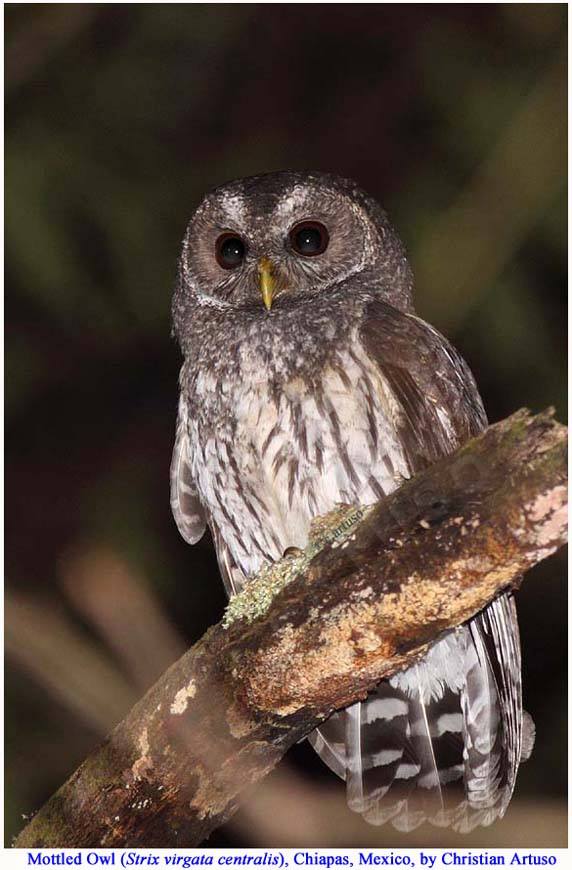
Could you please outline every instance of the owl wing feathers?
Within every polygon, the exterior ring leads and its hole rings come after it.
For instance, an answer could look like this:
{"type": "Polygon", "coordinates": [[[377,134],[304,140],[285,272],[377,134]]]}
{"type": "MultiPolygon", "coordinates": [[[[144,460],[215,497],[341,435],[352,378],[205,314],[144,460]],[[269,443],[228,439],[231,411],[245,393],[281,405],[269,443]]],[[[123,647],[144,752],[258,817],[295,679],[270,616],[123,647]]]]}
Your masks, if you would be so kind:
{"type": "Polygon", "coordinates": [[[244,574],[236,564],[218,528],[210,517],[209,524],[217,557],[219,568],[226,592],[229,598],[239,593],[246,582],[246,578],[244,574]]]}
{"type": "MultiPolygon", "coordinates": [[[[312,743],[334,771],[344,761],[349,805],[375,825],[390,821],[399,830],[412,830],[426,820],[465,832],[503,815],[510,800],[522,751],[523,720],[518,629],[513,598],[503,595],[469,623],[437,642],[418,664],[380,684],[366,699],[339,713],[331,734],[328,721],[319,730],[324,745],[339,744],[340,716],[346,716],[345,752],[337,751],[335,762],[312,743]]],[[[411,475],[445,455],[486,426],[486,417],[472,374],[460,356],[438,332],[418,318],[376,301],[369,306],[361,330],[361,341],[390,388],[400,408],[400,433],[411,475]]],[[[532,719],[524,718],[526,752],[533,741],[532,719]]]]}
{"type": "Polygon", "coordinates": [[[369,304],[360,332],[361,338],[370,359],[376,364],[389,385],[402,410],[401,436],[406,447],[412,474],[453,451],[457,446],[482,431],[487,426],[487,419],[473,375],[464,360],[439,332],[419,318],[410,314],[404,314],[380,299],[369,304]]]}
{"type": "Polygon", "coordinates": [[[175,441],[170,470],[170,499],[172,512],[181,535],[190,544],[195,544],[202,538],[208,521],[222,578],[229,597],[240,592],[245,582],[244,574],[237,566],[220,532],[202,505],[194,482],[190,460],[188,429],[188,408],[182,392],[179,404],[175,441]]]}
{"type": "Polygon", "coordinates": [[[170,470],[170,500],[172,512],[179,531],[183,538],[190,544],[196,544],[202,537],[206,528],[206,516],[200,501],[193,477],[190,461],[188,427],[188,411],[183,392],[182,391],[179,403],[175,442],[170,470]]]}

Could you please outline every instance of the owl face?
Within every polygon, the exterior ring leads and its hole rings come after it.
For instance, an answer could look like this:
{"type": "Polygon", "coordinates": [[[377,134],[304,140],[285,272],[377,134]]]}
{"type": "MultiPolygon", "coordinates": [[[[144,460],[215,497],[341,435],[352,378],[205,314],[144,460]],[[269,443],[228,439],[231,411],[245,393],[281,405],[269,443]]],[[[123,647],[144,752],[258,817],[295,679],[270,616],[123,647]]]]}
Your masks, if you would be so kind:
{"type": "Polygon", "coordinates": [[[241,180],[219,187],[205,197],[190,222],[184,242],[180,265],[180,290],[189,294],[195,304],[219,308],[259,308],[261,316],[269,316],[282,305],[302,302],[355,276],[377,270],[382,283],[398,281],[407,295],[410,288],[410,275],[401,244],[391,228],[384,212],[350,181],[317,173],[280,172],[241,180]]]}

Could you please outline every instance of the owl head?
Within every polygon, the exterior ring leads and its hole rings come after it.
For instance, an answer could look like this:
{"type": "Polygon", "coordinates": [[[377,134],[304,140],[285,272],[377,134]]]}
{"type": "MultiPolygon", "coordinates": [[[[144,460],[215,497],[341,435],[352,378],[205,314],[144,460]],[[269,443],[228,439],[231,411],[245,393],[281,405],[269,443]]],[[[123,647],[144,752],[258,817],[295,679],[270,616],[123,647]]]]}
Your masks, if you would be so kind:
{"type": "Polygon", "coordinates": [[[403,246],[381,207],[350,180],[322,173],[282,171],[238,180],[218,187],[204,197],[188,225],[181,254],[174,312],[177,324],[177,308],[195,306],[241,311],[259,311],[261,317],[270,317],[284,306],[298,306],[341,287],[352,293],[352,287],[366,286],[396,308],[411,310],[412,277],[403,246]]]}

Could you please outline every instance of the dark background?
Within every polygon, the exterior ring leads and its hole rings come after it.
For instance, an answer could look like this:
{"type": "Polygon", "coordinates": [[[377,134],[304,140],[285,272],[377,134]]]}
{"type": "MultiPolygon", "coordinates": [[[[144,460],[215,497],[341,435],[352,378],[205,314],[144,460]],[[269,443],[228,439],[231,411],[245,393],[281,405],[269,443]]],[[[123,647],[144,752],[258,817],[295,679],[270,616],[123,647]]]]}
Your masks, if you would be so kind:
{"type": "MultiPolygon", "coordinates": [[[[169,308],[179,246],[189,216],[206,189],[235,177],[281,168],[313,168],[351,176],[385,205],[407,244],[416,275],[418,312],[453,339],[474,370],[492,421],[525,405],[537,411],[551,404],[565,420],[566,144],[566,8],[565,4],[335,5],[7,5],[6,42],[6,735],[7,843],[22,824],[22,814],[36,810],[166,666],[220,616],[225,601],[209,539],[190,549],[179,537],[168,508],[168,473],[176,412],[179,353],[170,337],[169,308]]],[[[504,822],[460,840],[445,831],[423,828],[406,838],[390,828],[372,829],[344,808],[343,785],[301,744],[252,795],[235,819],[212,838],[212,844],[289,845],[564,845],[566,834],[565,562],[560,555],[537,567],[518,594],[524,652],[525,698],[538,727],[535,754],[520,773],[516,796],[504,822]]]]}

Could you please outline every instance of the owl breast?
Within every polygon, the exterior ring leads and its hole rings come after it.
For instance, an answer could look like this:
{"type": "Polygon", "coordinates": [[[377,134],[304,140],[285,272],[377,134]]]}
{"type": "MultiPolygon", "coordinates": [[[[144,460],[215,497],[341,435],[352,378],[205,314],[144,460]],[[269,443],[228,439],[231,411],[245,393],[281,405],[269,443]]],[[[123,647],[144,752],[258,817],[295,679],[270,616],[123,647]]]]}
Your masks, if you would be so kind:
{"type": "Polygon", "coordinates": [[[195,412],[191,417],[189,436],[193,474],[202,503],[221,534],[235,562],[247,577],[258,570],[265,562],[277,560],[288,547],[304,548],[312,518],[327,512],[339,503],[368,505],[394,489],[410,473],[398,435],[400,409],[381,374],[368,359],[356,339],[350,350],[331,357],[318,371],[281,373],[278,366],[249,349],[238,357],[238,373],[200,375],[195,382],[195,412]]]}

